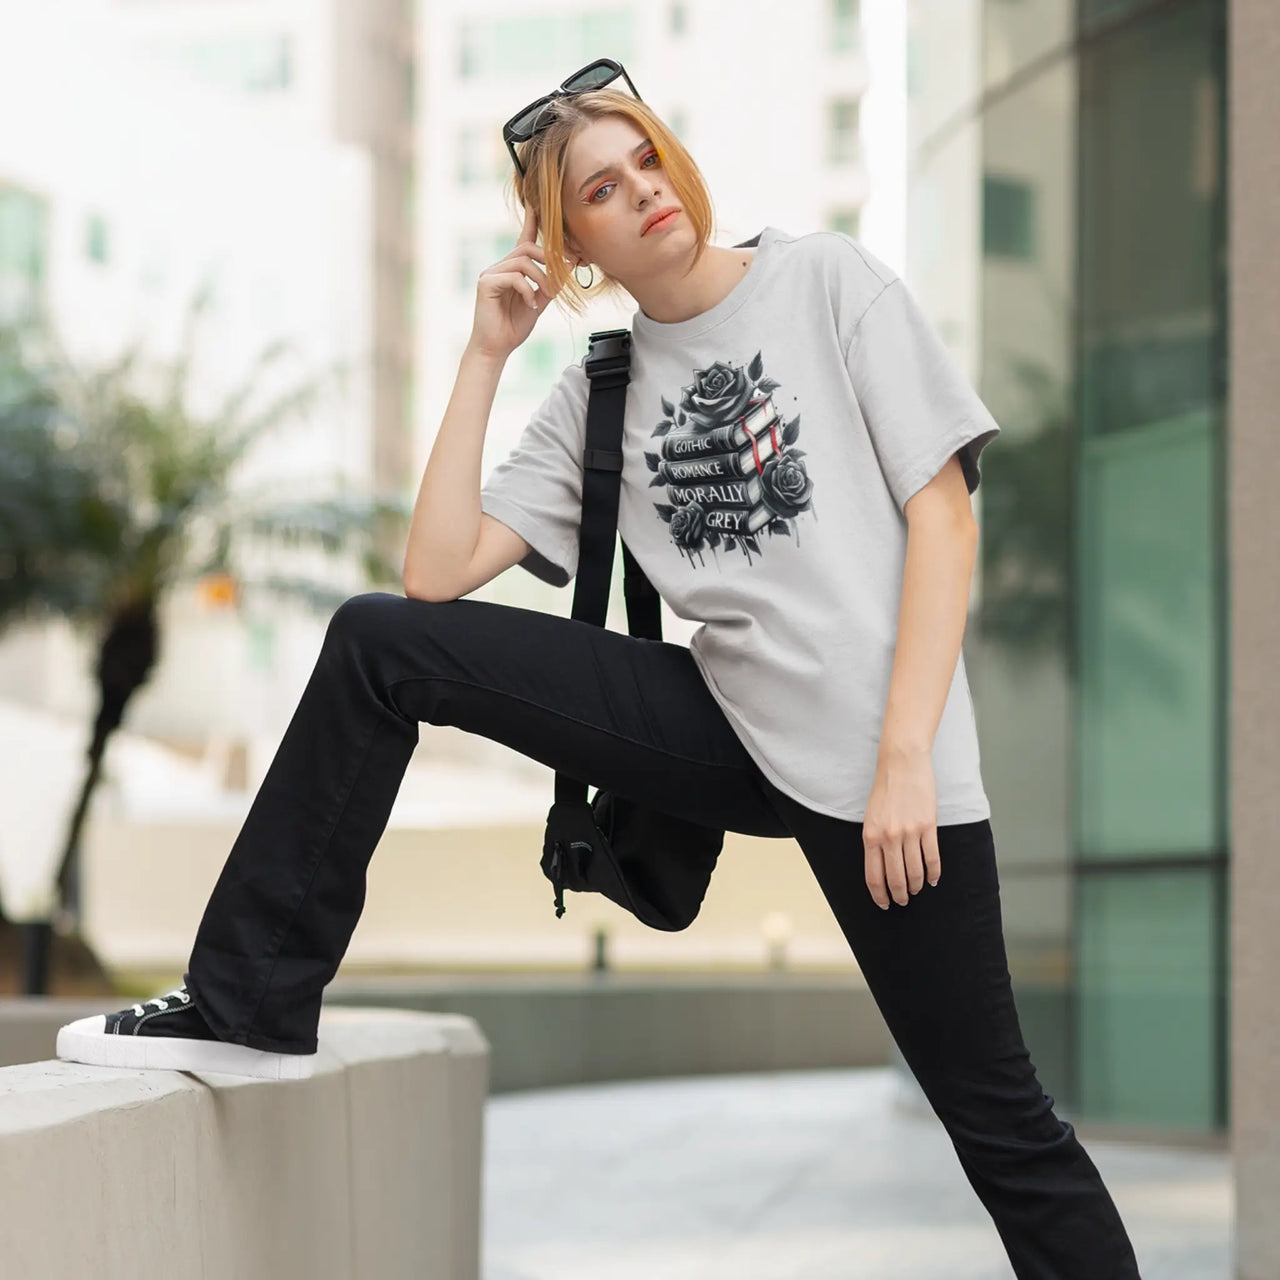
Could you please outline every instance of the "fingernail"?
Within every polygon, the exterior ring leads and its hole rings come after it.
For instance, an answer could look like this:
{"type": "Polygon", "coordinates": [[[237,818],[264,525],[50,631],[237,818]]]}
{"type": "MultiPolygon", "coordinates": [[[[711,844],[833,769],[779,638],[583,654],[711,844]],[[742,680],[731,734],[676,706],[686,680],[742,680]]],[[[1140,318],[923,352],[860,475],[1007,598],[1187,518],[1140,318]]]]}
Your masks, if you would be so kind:
{"type": "Polygon", "coordinates": [[[936,886],[938,882],[938,879],[933,879],[929,881],[931,886],[936,886]]]}
{"type": "Polygon", "coordinates": [[[888,910],[890,904],[886,902],[887,903],[882,903],[878,904],[883,910],[888,910]]]}

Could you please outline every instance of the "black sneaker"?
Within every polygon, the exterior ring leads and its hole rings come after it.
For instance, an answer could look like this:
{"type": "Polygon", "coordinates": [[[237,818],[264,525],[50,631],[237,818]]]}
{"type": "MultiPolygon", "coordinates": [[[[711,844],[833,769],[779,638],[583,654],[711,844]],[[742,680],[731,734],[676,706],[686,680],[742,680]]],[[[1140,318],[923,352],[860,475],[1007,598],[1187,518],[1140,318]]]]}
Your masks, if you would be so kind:
{"type": "Polygon", "coordinates": [[[266,1051],[218,1039],[201,1014],[185,986],[113,1013],[94,1015],[71,1022],[59,1029],[56,1046],[57,1058],[68,1061],[126,1068],[149,1068],[234,1074],[271,1079],[300,1079],[310,1077],[317,1054],[297,1054],[266,1051]]]}

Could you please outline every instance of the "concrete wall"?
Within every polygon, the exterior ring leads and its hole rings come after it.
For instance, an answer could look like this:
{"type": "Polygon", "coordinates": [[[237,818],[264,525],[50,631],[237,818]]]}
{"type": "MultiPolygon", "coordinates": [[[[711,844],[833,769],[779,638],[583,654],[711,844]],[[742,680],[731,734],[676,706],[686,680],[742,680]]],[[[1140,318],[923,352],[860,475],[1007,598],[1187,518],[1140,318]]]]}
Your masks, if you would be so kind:
{"type": "Polygon", "coordinates": [[[475,1020],[492,1046],[490,1093],[591,1082],[721,1073],[883,1066],[890,1062],[894,1043],[873,998],[861,978],[844,976],[587,974],[492,977],[455,976],[434,980],[420,976],[335,979],[324,996],[348,1006],[388,1006],[456,1013],[475,1020]]]}
{"type": "Polygon", "coordinates": [[[1280,264],[1275,245],[1280,228],[1280,75],[1280,7],[1272,0],[1231,0],[1229,7],[1230,338],[1229,453],[1231,690],[1231,1120],[1236,1187],[1238,1277],[1242,1280],[1274,1280],[1280,1270],[1280,1062],[1280,1020],[1276,996],[1280,972],[1280,932],[1276,927],[1276,905],[1280,900],[1280,860],[1277,856],[1275,797],[1280,770],[1280,643],[1280,525],[1276,500],[1280,489],[1280,437],[1275,424],[1280,395],[1280,264]]]}
{"type": "Polygon", "coordinates": [[[321,1011],[319,1068],[311,1079],[278,1083],[228,1075],[115,1069],[53,1060],[0,1068],[0,1274],[43,1280],[198,1280],[214,1276],[252,1280],[479,1280],[483,1137],[489,1046],[475,1024],[464,1017],[330,1006],[321,1011]]]}

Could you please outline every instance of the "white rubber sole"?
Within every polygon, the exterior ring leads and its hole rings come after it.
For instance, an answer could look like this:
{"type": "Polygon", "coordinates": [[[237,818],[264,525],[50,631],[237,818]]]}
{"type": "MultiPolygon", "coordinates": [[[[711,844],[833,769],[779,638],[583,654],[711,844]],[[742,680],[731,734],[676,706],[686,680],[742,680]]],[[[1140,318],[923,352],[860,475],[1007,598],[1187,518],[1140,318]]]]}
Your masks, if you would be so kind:
{"type": "Polygon", "coordinates": [[[266,1079],[302,1079],[311,1077],[318,1054],[290,1054],[266,1051],[224,1041],[141,1035],[109,1035],[105,1033],[105,1015],[94,1015],[65,1024],[57,1033],[56,1052],[58,1059],[88,1064],[127,1068],[147,1068],[233,1074],[266,1079]]]}

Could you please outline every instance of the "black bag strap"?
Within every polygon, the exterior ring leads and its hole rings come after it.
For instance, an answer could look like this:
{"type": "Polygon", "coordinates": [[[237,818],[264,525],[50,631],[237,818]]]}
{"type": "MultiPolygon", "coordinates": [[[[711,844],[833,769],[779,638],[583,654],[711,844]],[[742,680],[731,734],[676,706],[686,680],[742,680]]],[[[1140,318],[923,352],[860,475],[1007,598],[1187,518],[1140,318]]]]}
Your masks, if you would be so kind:
{"type": "MultiPolygon", "coordinates": [[[[598,330],[589,335],[589,350],[584,365],[589,381],[589,390],[583,463],[582,505],[578,560],[571,617],[600,626],[605,626],[614,561],[622,463],[622,438],[631,358],[629,329],[598,330]]],[[[660,597],[623,540],[624,591],[630,635],[657,640],[662,640],[660,597]]],[[[587,785],[559,773],[555,777],[555,801],[586,801],[587,785]]]]}
{"type": "Polygon", "coordinates": [[[630,364],[630,330],[618,329],[591,333],[585,366],[589,387],[583,460],[579,552],[571,617],[603,626],[605,622],[614,555],[622,462],[621,439],[630,364]]]}
{"type": "MultiPolygon", "coordinates": [[[[578,563],[571,617],[600,626],[605,626],[616,542],[621,541],[624,565],[624,594],[630,635],[653,640],[662,640],[660,596],[617,531],[625,406],[631,359],[631,330],[627,328],[594,331],[589,336],[589,349],[584,365],[589,381],[589,390],[583,464],[582,505],[578,563]]],[[[586,803],[587,786],[557,772],[555,779],[555,800],[586,803]]],[[[734,247],[758,246],[759,233],[734,247]]]]}
{"type": "Polygon", "coordinates": [[[623,588],[629,627],[629,632],[632,636],[656,640],[662,640],[661,609],[661,599],[624,541],[620,539],[624,563],[624,579],[623,588]]]}

